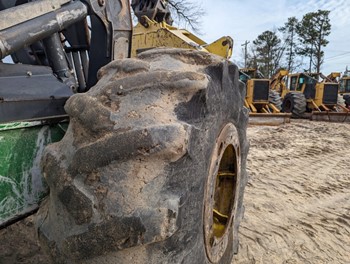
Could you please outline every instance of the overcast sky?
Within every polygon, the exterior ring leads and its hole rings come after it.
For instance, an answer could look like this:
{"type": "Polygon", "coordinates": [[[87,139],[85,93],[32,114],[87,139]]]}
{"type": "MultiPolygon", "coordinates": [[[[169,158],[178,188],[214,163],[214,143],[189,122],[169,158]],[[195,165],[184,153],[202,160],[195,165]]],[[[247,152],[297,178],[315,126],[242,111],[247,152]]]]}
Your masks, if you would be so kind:
{"type": "Polygon", "coordinates": [[[260,34],[266,30],[273,30],[284,25],[288,18],[294,16],[300,20],[305,13],[318,11],[318,9],[331,11],[330,15],[330,19],[332,27],[332,32],[328,37],[329,43],[325,49],[325,61],[321,70],[325,74],[335,71],[343,72],[347,64],[350,69],[350,0],[270,0],[266,1],[258,0],[218,0],[214,1],[206,0],[191,1],[201,3],[206,12],[202,20],[202,33],[201,38],[207,42],[211,42],[227,34],[233,38],[235,43],[232,57],[234,61],[243,61],[242,44],[247,40],[251,42],[260,34]]]}

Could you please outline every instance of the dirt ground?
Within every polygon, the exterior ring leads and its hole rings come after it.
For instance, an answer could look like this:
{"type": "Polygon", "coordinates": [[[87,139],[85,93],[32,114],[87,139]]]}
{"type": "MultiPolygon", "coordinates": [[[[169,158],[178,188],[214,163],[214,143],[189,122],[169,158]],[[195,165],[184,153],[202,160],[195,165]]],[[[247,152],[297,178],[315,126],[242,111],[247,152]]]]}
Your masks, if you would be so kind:
{"type": "MultiPolygon", "coordinates": [[[[350,124],[340,124],[292,120],[291,124],[275,127],[249,127],[248,134],[251,144],[248,162],[248,169],[250,177],[245,194],[245,214],[240,231],[240,247],[239,252],[233,263],[350,263],[350,124]]],[[[49,259],[42,251],[35,238],[35,233],[32,219],[29,218],[0,232],[0,263],[48,263],[49,259]]]]}
{"type": "Polygon", "coordinates": [[[248,129],[251,145],[247,167],[250,175],[245,194],[245,215],[240,230],[240,248],[234,263],[346,263],[350,263],[350,124],[340,124],[304,121],[293,121],[292,124],[276,127],[252,127],[248,129]]]}

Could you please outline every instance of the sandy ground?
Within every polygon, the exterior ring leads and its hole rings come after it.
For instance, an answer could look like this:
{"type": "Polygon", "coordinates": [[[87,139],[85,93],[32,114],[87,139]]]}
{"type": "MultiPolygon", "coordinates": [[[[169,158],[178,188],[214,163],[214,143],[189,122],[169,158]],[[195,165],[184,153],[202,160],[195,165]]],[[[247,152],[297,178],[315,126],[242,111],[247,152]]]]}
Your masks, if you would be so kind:
{"type": "Polygon", "coordinates": [[[276,127],[252,127],[248,129],[251,145],[248,163],[248,169],[250,177],[245,194],[245,214],[240,231],[240,250],[233,263],[350,263],[350,124],[342,124],[302,121],[293,121],[292,124],[276,127]]]}
{"type": "MultiPolygon", "coordinates": [[[[248,162],[248,169],[250,176],[245,195],[245,214],[240,231],[240,247],[239,252],[233,263],[350,263],[350,124],[336,124],[293,120],[292,124],[276,127],[249,127],[248,134],[251,144],[248,162]]],[[[29,218],[6,229],[0,231],[0,263],[48,263],[48,258],[42,251],[35,238],[35,233],[32,220],[29,218]]]]}

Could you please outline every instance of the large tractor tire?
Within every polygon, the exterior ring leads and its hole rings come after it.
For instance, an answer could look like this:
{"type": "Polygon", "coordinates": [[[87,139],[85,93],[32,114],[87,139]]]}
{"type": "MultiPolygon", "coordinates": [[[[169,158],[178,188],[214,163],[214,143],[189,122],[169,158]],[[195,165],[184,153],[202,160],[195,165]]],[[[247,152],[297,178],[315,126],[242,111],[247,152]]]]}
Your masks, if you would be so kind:
{"type": "Polygon", "coordinates": [[[281,111],[282,109],[282,99],[280,95],[277,91],[271,90],[269,92],[269,103],[271,103],[275,106],[276,106],[277,109],[281,111]]]}
{"type": "Polygon", "coordinates": [[[306,101],[304,94],[299,92],[290,92],[285,95],[282,106],[282,112],[288,113],[292,113],[292,117],[303,117],[306,111],[307,102],[306,101]]]}
{"type": "Polygon", "coordinates": [[[349,94],[345,94],[344,96],[343,94],[343,99],[345,107],[349,109],[350,109],[350,95],[349,94]]]}
{"type": "Polygon", "coordinates": [[[175,49],[155,49],[140,54],[138,58],[114,61],[99,71],[99,83],[85,94],[76,94],[67,101],[66,110],[70,117],[69,128],[63,140],[48,147],[42,161],[44,175],[50,188],[50,195],[40,210],[37,223],[39,238],[44,248],[49,251],[54,262],[61,263],[230,263],[238,246],[238,229],[243,213],[243,194],[247,179],[246,160],[248,149],[246,134],[248,111],[243,106],[245,95],[244,86],[238,80],[238,70],[236,66],[211,54],[195,51],[175,49]]]}

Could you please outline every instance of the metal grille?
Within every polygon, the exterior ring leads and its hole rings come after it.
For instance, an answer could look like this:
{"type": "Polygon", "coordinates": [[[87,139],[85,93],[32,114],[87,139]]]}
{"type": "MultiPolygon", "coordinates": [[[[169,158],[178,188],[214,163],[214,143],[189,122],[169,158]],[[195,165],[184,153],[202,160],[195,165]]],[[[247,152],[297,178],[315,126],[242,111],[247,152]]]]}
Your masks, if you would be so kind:
{"type": "Polygon", "coordinates": [[[267,101],[269,96],[269,81],[267,80],[256,80],[255,79],[254,84],[253,101],[263,101],[261,100],[267,101]]]}
{"type": "Polygon", "coordinates": [[[305,86],[304,94],[306,99],[314,99],[316,95],[315,83],[307,83],[305,86]]]}
{"type": "Polygon", "coordinates": [[[323,100],[323,104],[329,105],[333,105],[337,104],[338,92],[338,84],[325,84],[324,89],[323,100]]]}

